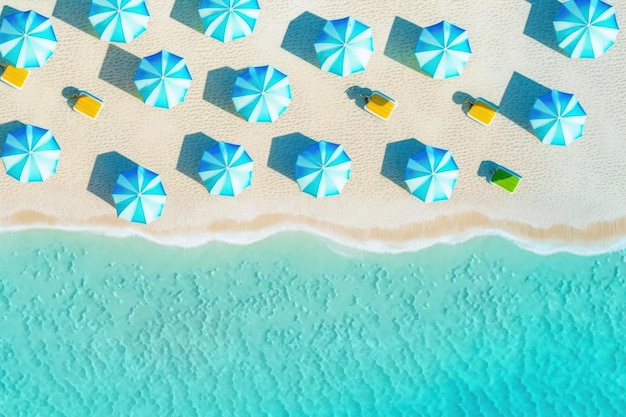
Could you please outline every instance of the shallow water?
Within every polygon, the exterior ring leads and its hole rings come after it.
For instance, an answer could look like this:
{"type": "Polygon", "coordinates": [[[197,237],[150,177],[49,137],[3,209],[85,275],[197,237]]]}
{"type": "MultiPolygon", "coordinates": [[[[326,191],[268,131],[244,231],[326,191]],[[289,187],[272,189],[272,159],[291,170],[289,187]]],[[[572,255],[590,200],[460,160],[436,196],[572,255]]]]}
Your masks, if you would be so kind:
{"type": "Polygon", "coordinates": [[[500,238],[482,238],[454,246],[441,245],[412,254],[388,255],[363,253],[337,254],[324,242],[305,234],[285,234],[248,246],[213,244],[193,249],[163,247],[135,238],[117,239],[85,234],[30,231],[0,234],[0,416],[533,416],[621,416],[626,408],[626,310],[625,251],[587,257],[564,254],[542,256],[529,253],[500,238]]]}

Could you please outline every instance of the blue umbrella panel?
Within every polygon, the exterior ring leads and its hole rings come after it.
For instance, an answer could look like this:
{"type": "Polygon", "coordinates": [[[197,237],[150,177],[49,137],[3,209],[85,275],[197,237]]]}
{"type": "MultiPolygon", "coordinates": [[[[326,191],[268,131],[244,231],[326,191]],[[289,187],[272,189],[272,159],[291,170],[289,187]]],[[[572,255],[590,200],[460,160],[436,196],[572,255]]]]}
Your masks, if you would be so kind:
{"type": "Polygon", "coordinates": [[[92,0],[89,19],[94,28],[102,40],[113,42],[121,42],[126,43],[132,41],[146,31],[149,18],[149,13],[146,5],[145,0],[92,0]]]}
{"type": "Polygon", "coordinates": [[[1,156],[7,172],[11,176],[21,182],[40,182],[45,180],[56,172],[60,153],[60,148],[55,138],[49,130],[39,127],[31,125],[25,125],[7,135],[5,143],[3,147],[1,156]]]}
{"type": "Polygon", "coordinates": [[[222,42],[227,42],[245,37],[251,34],[253,31],[260,12],[260,8],[257,0],[202,0],[199,7],[199,12],[206,34],[222,42]]]}
{"type": "Polygon", "coordinates": [[[119,175],[114,187],[112,194],[118,217],[125,219],[132,222],[147,224],[161,216],[164,206],[166,198],[166,194],[159,175],[145,168],[138,166],[119,175]]]}
{"type": "Polygon", "coordinates": [[[426,203],[437,201],[441,201],[449,199],[456,184],[458,176],[458,167],[451,154],[450,151],[429,146],[427,146],[414,156],[410,158],[407,164],[405,175],[405,182],[411,193],[426,203]]]}
{"type": "Polygon", "coordinates": [[[292,98],[290,84],[287,75],[281,72],[272,66],[266,65],[267,66],[250,67],[237,77],[232,93],[232,99],[237,112],[247,120],[251,122],[273,122],[286,110],[292,98]]]}
{"type": "Polygon", "coordinates": [[[241,145],[232,144],[224,142],[220,142],[204,152],[199,169],[199,174],[202,180],[210,194],[229,196],[235,196],[251,185],[252,172],[253,168],[253,161],[241,145]]]}
{"type": "Polygon", "coordinates": [[[345,152],[341,145],[328,142],[322,140],[298,155],[296,163],[295,172],[296,181],[302,191],[318,198],[340,194],[345,185],[350,178],[351,168],[351,160],[345,152]]]}
{"type": "Polygon", "coordinates": [[[16,67],[25,68],[38,68],[48,61],[53,54],[55,50],[57,42],[56,36],[50,19],[34,11],[25,11],[8,15],[3,18],[0,27],[0,53],[4,59],[16,67]]]}
{"type": "Polygon", "coordinates": [[[137,71],[134,80],[136,86],[145,103],[152,106],[169,109],[184,101],[191,84],[192,78],[187,66],[185,59],[181,57],[166,51],[161,51],[153,55],[143,58],[137,71]]]}

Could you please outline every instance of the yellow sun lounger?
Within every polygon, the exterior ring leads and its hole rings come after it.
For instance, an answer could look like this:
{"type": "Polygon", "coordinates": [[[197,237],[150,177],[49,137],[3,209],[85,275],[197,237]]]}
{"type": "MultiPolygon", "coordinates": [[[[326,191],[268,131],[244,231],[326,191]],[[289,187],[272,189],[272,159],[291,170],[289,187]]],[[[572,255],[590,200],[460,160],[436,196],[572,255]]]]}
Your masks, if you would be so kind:
{"type": "Polygon", "coordinates": [[[396,101],[382,93],[377,91],[373,91],[371,96],[363,96],[366,98],[367,102],[364,107],[365,110],[374,115],[386,121],[390,116],[396,104],[396,101]]]}
{"type": "Polygon", "coordinates": [[[498,110],[498,106],[485,100],[486,99],[478,98],[474,101],[469,99],[467,100],[471,105],[467,113],[468,116],[475,121],[485,126],[490,125],[494,118],[498,110]]]}
{"type": "Polygon", "coordinates": [[[99,113],[103,105],[103,101],[87,92],[82,91],[72,96],[77,99],[73,106],[73,110],[86,116],[92,119],[95,119],[99,113]]]}
{"type": "Polygon", "coordinates": [[[23,86],[28,78],[29,72],[26,68],[18,68],[11,65],[3,65],[4,70],[0,76],[0,80],[9,85],[17,89],[22,89],[23,86]]]}

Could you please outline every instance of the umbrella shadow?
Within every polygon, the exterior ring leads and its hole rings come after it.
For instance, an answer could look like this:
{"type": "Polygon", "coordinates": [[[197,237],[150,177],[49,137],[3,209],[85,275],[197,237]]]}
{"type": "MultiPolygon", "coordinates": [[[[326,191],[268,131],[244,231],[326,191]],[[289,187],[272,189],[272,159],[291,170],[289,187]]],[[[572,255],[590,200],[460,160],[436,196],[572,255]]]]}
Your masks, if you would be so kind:
{"type": "Polygon", "coordinates": [[[204,28],[198,10],[199,4],[199,0],[175,0],[175,1],[169,17],[200,33],[204,34],[204,28]]]}
{"type": "Polygon", "coordinates": [[[180,172],[201,184],[203,184],[198,172],[200,164],[204,151],[218,143],[219,142],[201,132],[185,135],[182,145],[176,168],[180,172]]]}
{"type": "Polygon", "coordinates": [[[422,142],[412,138],[400,141],[387,144],[381,170],[381,175],[388,179],[403,189],[409,191],[404,179],[406,168],[409,158],[415,155],[426,147],[422,142]]]}
{"type": "Polygon", "coordinates": [[[292,20],[289,24],[282,42],[281,47],[294,55],[319,68],[319,63],[316,52],[314,47],[314,43],[325,24],[326,20],[314,14],[307,11],[292,20]]]}
{"type": "Polygon", "coordinates": [[[471,106],[470,102],[468,101],[475,101],[475,98],[473,97],[467,93],[461,91],[457,91],[453,94],[452,99],[455,104],[461,105],[461,108],[464,114],[468,115],[467,114],[471,106]]]}
{"type": "Polygon", "coordinates": [[[298,132],[294,132],[289,134],[273,138],[268,159],[268,167],[290,179],[295,181],[295,166],[298,155],[316,143],[314,140],[298,132]]]}
{"type": "Polygon", "coordinates": [[[232,91],[238,75],[244,71],[237,71],[229,67],[222,67],[214,70],[208,71],[203,96],[204,100],[234,115],[239,116],[232,100],[232,91]]]}
{"type": "Polygon", "coordinates": [[[553,20],[562,4],[562,3],[556,0],[525,0],[532,4],[523,33],[527,36],[533,39],[547,47],[556,51],[563,55],[567,56],[559,46],[553,24],[553,20]]]}
{"type": "Polygon", "coordinates": [[[0,124],[0,153],[5,145],[7,134],[23,127],[24,124],[16,120],[11,121],[0,124]]]}
{"type": "Polygon", "coordinates": [[[91,24],[88,18],[91,7],[91,0],[56,0],[55,6],[52,15],[58,19],[84,32],[97,38],[100,38],[91,24]]]}
{"type": "Polygon", "coordinates": [[[360,108],[363,109],[367,103],[367,99],[363,96],[371,96],[372,92],[371,89],[358,86],[355,85],[348,88],[345,92],[349,99],[354,100],[355,104],[360,108]]]}
{"type": "Polygon", "coordinates": [[[529,115],[534,104],[537,98],[549,93],[551,90],[517,72],[514,72],[508,84],[501,101],[499,108],[499,113],[534,135],[534,132],[529,120],[529,115]]]}
{"type": "Polygon", "coordinates": [[[492,161],[488,160],[483,160],[480,164],[478,169],[477,174],[480,177],[484,177],[487,182],[491,182],[490,181],[494,171],[499,167],[499,165],[492,161]]]}
{"type": "Polygon", "coordinates": [[[116,87],[136,98],[141,98],[134,82],[134,77],[141,62],[140,58],[112,44],[109,45],[99,74],[99,78],[116,87]]]}
{"type": "Polygon", "coordinates": [[[118,177],[122,173],[138,166],[138,164],[116,152],[112,151],[105,153],[99,154],[96,158],[92,172],[88,184],[87,190],[112,206],[115,207],[112,195],[112,192],[118,177]]]}
{"type": "Polygon", "coordinates": [[[411,69],[422,72],[414,52],[419,38],[423,30],[423,28],[411,22],[396,16],[393,23],[384,52],[384,55],[411,69]]]}

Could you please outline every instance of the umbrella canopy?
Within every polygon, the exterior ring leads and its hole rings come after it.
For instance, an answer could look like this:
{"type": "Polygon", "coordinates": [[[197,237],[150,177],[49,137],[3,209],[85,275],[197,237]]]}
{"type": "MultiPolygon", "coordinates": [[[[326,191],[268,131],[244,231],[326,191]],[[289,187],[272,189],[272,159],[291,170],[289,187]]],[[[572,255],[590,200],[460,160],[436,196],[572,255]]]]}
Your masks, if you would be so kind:
{"type": "Polygon", "coordinates": [[[191,84],[192,78],[189,72],[185,59],[169,52],[163,50],[153,55],[143,58],[137,71],[134,80],[136,86],[145,103],[156,107],[165,108],[171,108],[184,101],[186,95],[191,84]]]}
{"type": "Polygon", "coordinates": [[[204,152],[199,169],[199,174],[210,194],[230,196],[235,196],[251,185],[253,162],[248,154],[241,145],[232,144],[224,142],[220,142],[204,152]]]}
{"type": "Polygon", "coordinates": [[[257,0],[202,0],[199,7],[199,11],[206,34],[222,42],[227,42],[250,35],[253,31],[260,12],[260,8],[257,0]]]}
{"type": "Polygon", "coordinates": [[[6,169],[7,173],[21,182],[42,182],[56,172],[60,153],[60,148],[53,135],[49,130],[28,124],[12,132],[8,133],[2,152],[1,156],[6,169]]]}
{"type": "Polygon", "coordinates": [[[166,198],[166,194],[159,175],[145,168],[138,166],[120,174],[114,187],[112,195],[116,208],[118,217],[125,219],[132,222],[147,224],[161,216],[166,198]]]}
{"type": "Polygon", "coordinates": [[[532,127],[536,134],[543,143],[561,146],[565,146],[582,137],[586,117],[586,113],[574,95],[554,90],[549,93],[537,99],[530,113],[529,118],[532,127]]]}
{"type": "Polygon", "coordinates": [[[27,11],[10,14],[4,17],[0,26],[0,53],[4,59],[16,67],[25,68],[37,68],[42,66],[53,54],[56,47],[57,41],[51,20],[34,11],[27,11]]]}
{"type": "Polygon", "coordinates": [[[370,27],[351,17],[327,21],[314,44],[318,59],[323,70],[342,76],[364,71],[374,49],[373,42],[372,31],[370,27]]]}
{"type": "Polygon", "coordinates": [[[614,43],[619,30],[613,6],[598,0],[569,0],[562,4],[553,23],[559,46],[572,58],[595,58],[604,54],[614,43]]]}
{"type": "Polygon", "coordinates": [[[456,26],[446,21],[442,21],[434,25],[424,28],[420,35],[416,46],[415,53],[421,70],[425,72],[434,78],[439,79],[449,78],[459,76],[462,72],[471,54],[471,50],[466,30],[456,26]]]}
{"type": "Polygon", "coordinates": [[[420,199],[427,203],[449,199],[454,188],[458,177],[458,168],[450,152],[450,151],[428,146],[408,160],[405,175],[405,181],[411,193],[420,199]]]}
{"type": "Polygon", "coordinates": [[[146,30],[149,17],[149,13],[146,5],[145,0],[92,0],[91,7],[89,14],[89,19],[94,28],[102,40],[113,42],[121,42],[126,43],[131,41],[140,35],[146,30]]]}
{"type": "Polygon", "coordinates": [[[295,173],[296,180],[301,190],[318,198],[336,195],[340,193],[347,182],[350,178],[351,166],[351,160],[345,152],[341,145],[328,142],[322,140],[301,153],[299,155],[296,162],[295,173]]]}
{"type": "Polygon", "coordinates": [[[235,107],[238,113],[251,122],[273,122],[286,110],[292,98],[288,76],[271,66],[267,65],[266,66],[250,67],[237,77],[232,93],[232,99],[235,107]]]}

